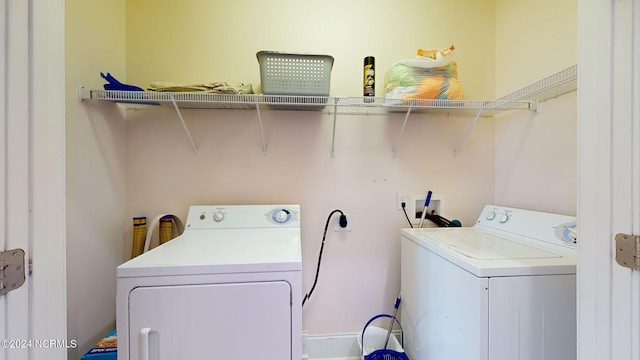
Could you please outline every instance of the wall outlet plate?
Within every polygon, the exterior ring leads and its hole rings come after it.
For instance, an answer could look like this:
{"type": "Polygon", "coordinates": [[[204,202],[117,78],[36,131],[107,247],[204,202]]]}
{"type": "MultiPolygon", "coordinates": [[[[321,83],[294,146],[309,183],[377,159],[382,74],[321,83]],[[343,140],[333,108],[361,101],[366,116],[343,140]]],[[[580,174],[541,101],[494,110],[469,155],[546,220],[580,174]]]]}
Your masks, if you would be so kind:
{"type": "Polygon", "coordinates": [[[402,203],[406,204],[405,205],[405,209],[407,209],[409,205],[409,197],[407,193],[397,193],[397,210],[402,210],[402,203]]]}
{"type": "Polygon", "coordinates": [[[351,231],[352,222],[352,218],[351,214],[345,214],[345,215],[347,219],[347,226],[344,228],[340,227],[339,220],[339,216],[336,216],[333,221],[334,223],[334,231],[339,232],[351,231]]]}

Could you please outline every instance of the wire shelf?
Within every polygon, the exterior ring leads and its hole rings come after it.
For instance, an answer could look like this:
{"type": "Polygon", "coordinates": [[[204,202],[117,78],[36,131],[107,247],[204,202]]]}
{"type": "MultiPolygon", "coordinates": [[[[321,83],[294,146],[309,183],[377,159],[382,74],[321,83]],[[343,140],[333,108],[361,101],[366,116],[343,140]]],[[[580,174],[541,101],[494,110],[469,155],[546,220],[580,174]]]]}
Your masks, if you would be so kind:
{"type": "Polygon", "coordinates": [[[348,108],[363,110],[368,113],[405,112],[409,109],[413,112],[438,113],[450,113],[476,111],[483,110],[483,116],[491,116],[503,111],[516,110],[537,110],[538,103],[577,90],[577,64],[565,69],[494,100],[467,100],[413,99],[409,100],[362,97],[298,96],[280,95],[244,94],[227,94],[196,92],[117,91],[113,90],[94,90],[86,91],[82,87],[79,95],[80,99],[105,100],[131,105],[175,105],[185,109],[195,108],[210,109],[255,109],[259,106],[263,109],[278,109],[308,111],[333,111],[339,108],[348,108]]]}
{"type": "Polygon", "coordinates": [[[225,109],[256,110],[262,139],[263,151],[266,156],[267,150],[261,115],[261,110],[322,111],[333,114],[333,128],[331,156],[334,157],[335,132],[337,114],[375,114],[404,113],[405,117],[400,131],[393,146],[393,153],[395,157],[410,113],[440,114],[466,116],[474,116],[473,120],[454,149],[454,156],[466,139],[479,117],[493,116],[504,111],[521,110],[537,111],[539,103],[576,90],[577,86],[577,64],[501,97],[491,100],[475,100],[387,99],[380,97],[350,97],[304,96],[250,94],[226,94],[199,92],[118,91],[112,90],[86,90],[81,86],[78,94],[79,100],[105,100],[122,104],[131,107],[165,106],[174,107],[196,155],[198,150],[183,118],[181,109],[225,109]]]}
{"type": "Polygon", "coordinates": [[[409,100],[362,97],[289,96],[285,95],[229,94],[186,92],[122,91],[110,90],[91,90],[86,94],[81,94],[81,99],[105,100],[123,104],[134,107],[138,105],[145,106],[173,106],[174,103],[182,109],[241,109],[252,110],[259,106],[263,109],[306,111],[335,111],[339,108],[347,108],[364,110],[369,113],[406,112],[410,107],[413,112],[430,113],[449,113],[457,111],[462,112],[484,110],[488,111],[487,116],[503,111],[512,110],[535,110],[537,105],[534,101],[522,100],[516,101],[499,99],[493,100],[447,100],[413,99],[409,100]]]}
{"type": "Polygon", "coordinates": [[[530,100],[542,102],[576,90],[577,88],[577,65],[572,66],[519,89],[501,97],[495,100],[504,101],[530,100]]]}
{"type": "Polygon", "coordinates": [[[167,92],[145,91],[128,91],[106,90],[90,90],[88,95],[81,96],[83,99],[104,100],[135,106],[136,105],[149,105],[153,106],[164,105],[172,105],[175,103],[182,108],[223,109],[255,109],[256,99],[256,95],[248,94],[226,94],[195,92],[167,92]]]}

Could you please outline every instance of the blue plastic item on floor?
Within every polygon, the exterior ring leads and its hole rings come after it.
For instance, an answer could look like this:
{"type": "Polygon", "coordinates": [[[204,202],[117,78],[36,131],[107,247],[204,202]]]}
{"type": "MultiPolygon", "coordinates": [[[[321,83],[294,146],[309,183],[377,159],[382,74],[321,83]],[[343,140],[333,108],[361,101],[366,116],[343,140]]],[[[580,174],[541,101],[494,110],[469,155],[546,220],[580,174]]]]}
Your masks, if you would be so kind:
{"type": "Polygon", "coordinates": [[[408,356],[404,353],[403,344],[403,332],[401,324],[395,316],[387,314],[380,314],[371,318],[367,323],[359,335],[359,344],[361,348],[361,352],[363,360],[409,360],[408,356]],[[384,329],[373,327],[369,330],[376,330],[376,333],[370,335],[374,336],[365,336],[367,329],[374,320],[384,317],[389,318],[393,321],[398,323],[401,332],[400,343],[398,344],[396,339],[392,338],[392,343],[390,348],[384,348],[385,344],[384,344],[387,331],[384,329]]]}
{"type": "Polygon", "coordinates": [[[107,336],[97,343],[95,347],[94,347],[84,355],[82,356],[81,360],[117,360],[117,336],[115,328],[107,336]]]}

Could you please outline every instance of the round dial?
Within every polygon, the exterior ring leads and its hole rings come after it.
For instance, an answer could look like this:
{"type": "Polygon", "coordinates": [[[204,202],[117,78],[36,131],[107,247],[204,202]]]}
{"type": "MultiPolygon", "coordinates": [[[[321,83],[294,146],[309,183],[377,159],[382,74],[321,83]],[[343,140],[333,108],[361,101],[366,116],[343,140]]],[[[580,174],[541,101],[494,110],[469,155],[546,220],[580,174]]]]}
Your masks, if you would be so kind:
{"type": "Polygon", "coordinates": [[[273,221],[280,224],[285,223],[291,219],[291,215],[289,211],[285,209],[278,209],[273,211],[272,216],[273,221]]]}
{"type": "Polygon", "coordinates": [[[220,211],[217,211],[219,212],[214,213],[213,217],[214,221],[219,222],[223,220],[224,218],[224,213],[220,211]]]}
{"type": "Polygon", "coordinates": [[[577,243],[577,236],[578,238],[577,229],[577,223],[574,221],[568,223],[562,224],[557,227],[555,232],[557,237],[561,240],[568,245],[573,246],[577,243]]]}
{"type": "Polygon", "coordinates": [[[499,220],[500,223],[506,223],[510,218],[509,214],[507,213],[506,213],[502,215],[499,220]]]}
{"type": "Polygon", "coordinates": [[[495,211],[491,211],[487,213],[486,218],[487,220],[491,220],[495,219],[496,215],[496,212],[495,211]]]}

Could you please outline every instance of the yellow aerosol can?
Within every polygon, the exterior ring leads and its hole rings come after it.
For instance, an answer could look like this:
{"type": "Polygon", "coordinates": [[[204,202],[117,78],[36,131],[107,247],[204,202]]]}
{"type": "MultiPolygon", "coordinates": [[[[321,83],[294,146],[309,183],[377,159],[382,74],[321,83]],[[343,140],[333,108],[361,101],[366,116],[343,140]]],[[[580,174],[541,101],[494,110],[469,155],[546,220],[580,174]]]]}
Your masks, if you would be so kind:
{"type": "Polygon", "coordinates": [[[364,79],[363,95],[365,98],[365,102],[373,102],[375,95],[375,58],[372,56],[368,56],[364,58],[364,70],[363,81],[364,79]]]}

